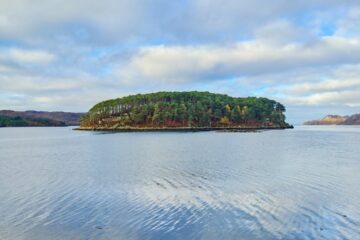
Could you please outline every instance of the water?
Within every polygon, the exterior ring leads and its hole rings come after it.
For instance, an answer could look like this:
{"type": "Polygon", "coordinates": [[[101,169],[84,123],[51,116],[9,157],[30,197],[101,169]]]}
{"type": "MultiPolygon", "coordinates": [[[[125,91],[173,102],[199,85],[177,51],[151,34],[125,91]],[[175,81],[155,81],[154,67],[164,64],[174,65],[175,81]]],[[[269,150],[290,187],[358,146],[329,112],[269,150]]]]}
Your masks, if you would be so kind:
{"type": "Polygon", "coordinates": [[[31,239],[230,239],[360,239],[360,127],[332,127],[299,127],[293,130],[268,131],[252,133],[228,133],[210,132],[188,133],[123,133],[109,134],[73,131],[69,128],[0,128],[0,240],[31,239]]]}

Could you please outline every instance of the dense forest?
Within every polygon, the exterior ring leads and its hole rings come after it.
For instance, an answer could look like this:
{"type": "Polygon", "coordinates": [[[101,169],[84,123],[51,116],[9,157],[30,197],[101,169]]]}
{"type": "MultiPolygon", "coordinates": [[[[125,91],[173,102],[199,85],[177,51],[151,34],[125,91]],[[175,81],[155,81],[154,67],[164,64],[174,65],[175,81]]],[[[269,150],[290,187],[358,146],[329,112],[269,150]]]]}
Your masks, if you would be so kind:
{"type": "Polygon", "coordinates": [[[58,112],[34,111],[20,111],[4,110],[0,110],[0,127],[19,127],[42,126],[75,126],[79,125],[80,117],[84,115],[83,113],[58,112]]]}
{"type": "Polygon", "coordinates": [[[51,119],[41,118],[22,117],[20,116],[8,116],[0,115],[0,127],[19,127],[38,126],[65,126],[67,125],[63,122],[57,121],[51,119]]]}
{"type": "Polygon", "coordinates": [[[140,94],[109,100],[96,104],[87,114],[82,117],[80,126],[84,129],[88,128],[95,129],[148,128],[201,128],[254,127],[285,128],[290,127],[285,121],[285,107],[276,101],[265,98],[247,97],[249,98],[236,98],[221,94],[217,94],[206,92],[162,92],[146,94],[140,94]]]}
{"type": "MultiPolygon", "coordinates": [[[[43,122],[46,124],[53,124],[56,126],[62,123],[58,123],[61,122],[66,125],[71,126],[75,126],[79,125],[80,119],[80,117],[84,115],[84,113],[59,112],[36,111],[33,110],[29,111],[20,111],[4,110],[0,110],[0,116],[7,117],[18,117],[22,119],[26,122],[26,120],[30,120],[29,125],[32,122],[39,120],[39,122],[43,122]]],[[[16,124],[16,121],[14,121],[14,124],[16,124]]],[[[4,120],[2,121],[5,121],[5,117],[4,120]]]]}
{"type": "Polygon", "coordinates": [[[81,128],[104,129],[139,128],[217,128],[236,127],[240,128],[253,127],[285,128],[290,127],[285,121],[285,107],[276,101],[265,98],[247,97],[249,98],[239,98],[231,97],[227,95],[193,91],[194,92],[162,92],[146,94],[140,94],[104,101],[97,104],[85,115],[81,118],[81,128]]]}

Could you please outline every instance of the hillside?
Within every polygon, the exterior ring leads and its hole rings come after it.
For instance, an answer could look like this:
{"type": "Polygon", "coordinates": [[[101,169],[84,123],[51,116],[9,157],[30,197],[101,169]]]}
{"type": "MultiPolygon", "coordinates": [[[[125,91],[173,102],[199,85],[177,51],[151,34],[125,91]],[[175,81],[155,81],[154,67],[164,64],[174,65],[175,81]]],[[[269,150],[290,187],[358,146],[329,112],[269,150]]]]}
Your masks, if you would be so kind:
{"type": "Polygon", "coordinates": [[[304,125],[334,125],[339,124],[343,122],[347,119],[347,116],[332,115],[328,115],[323,118],[318,120],[313,120],[305,122],[304,121],[304,125]]]}
{"type": "Polygon", "coordinates": [[[276,101],[265,98],[257,98],[253,97],[243,98],[236,98],[225,95],[206,92],[162,92],[146,94],[140,94],[104,101],[97,104],[81,119],[80,129],[99,130],[122,130],[126,129],[133,130],[139,129],[143,130],[166,129],[189,129],[237,128],[241,129],[256,128],[286,128],[291,126],[285,122],[285,107],[276,101]]]}
{"type": "Polygon", "coordinates": [[[39,126],[65,126],[67,125],[63,122],[57,121],[49,119],[41,118],[22,117],[18,116],[6,116],[0,115],[0,127],[20,127],[39,126]]]}
{"type": "Polygon", "coordinates": [[[341,125],[360,125],[360,114],[356,114],[352,115],[346,119],[346,120],[341,123],[341,125]]]}
{"type": "Polygon", "coordinates": [[[22,111],[0,110],[0,127],[23,126],[72,126],[79,125],[80,117],[85,114],[79,113],[57,112],[31,111],[22,111]]]}
{"type": "Polygon", "coordinates": [[[360,125],[360,114],[356,114],[349,116],[329,115],[328,115],[323,118],[319,120],[313,120],[305,122],[304,121],[304,125],[360,125]]]}

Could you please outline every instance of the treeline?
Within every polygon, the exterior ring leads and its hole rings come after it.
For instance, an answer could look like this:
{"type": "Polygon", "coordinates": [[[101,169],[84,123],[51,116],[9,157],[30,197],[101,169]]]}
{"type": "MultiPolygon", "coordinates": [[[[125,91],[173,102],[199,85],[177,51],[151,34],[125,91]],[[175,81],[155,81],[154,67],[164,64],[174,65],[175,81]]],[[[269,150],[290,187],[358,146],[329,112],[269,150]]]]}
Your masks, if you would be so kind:
{"type": "Polygon", "coordinates": [[[114,127],[118,128],[125,127],[221,127],[247,125],[261,125],[283,127],[287,127],[284,114],[285,110],[284,106],[276,101],[265,98],[247,97],[249,98],[236,98],[225,95],[206,92],[194,92],[162,92],[146,94],[139,94],[101,102],[95,105],[81,120],[81,127],[114,127]]]}
{"type": "Polygon", "coordinates": [[[63,124],[71,126],[75,126],[79,125],[80,119],[80,117],[84,115],[83,113],[60,112],[35,111],[34,110],[28,111],[20,111],[4,110],[0,110],[0,116],[9,117],[19,117],[24,120],[24,122],[30,121],[31,122],[39,122],[43,124],[48,125],[54,124],[55,126],[63,124]]]}
{"type": "Polygon", "coordinates": [[[26,117],[26,118],[18,116],[8,116],[0,115],[0,127],[19,127],[38,126],[65,126],[67,125],[63,122],[53,120],[44,118],[32,118],[26,117]]]}
{"type": "Polygon", "coordinates": [[[11,127],[11,126],[15,127],[20,126],[27,126],[27,122],[23,119],[20,117],[16,117],[0,116],[0,127],[11,127]]]}

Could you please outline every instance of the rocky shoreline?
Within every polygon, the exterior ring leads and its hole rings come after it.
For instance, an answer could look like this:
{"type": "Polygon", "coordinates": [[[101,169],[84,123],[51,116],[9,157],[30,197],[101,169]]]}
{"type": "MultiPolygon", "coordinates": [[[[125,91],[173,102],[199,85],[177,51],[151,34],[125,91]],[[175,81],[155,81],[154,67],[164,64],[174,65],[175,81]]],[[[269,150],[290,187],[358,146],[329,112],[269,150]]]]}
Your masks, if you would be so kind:
{"type": "Polygon", "coordinates": [[[259,127],[185,127],[171,128],[167,127],[161,128],[140,128],[134,127],[118,128],[114,128],[96,127],[98,128],[90,127],[82,127],[76,128],[73,130],[86,131],[97,131],[120,132],[190,132],[211,131],[234,132],[245,132],[263,130],[275,130],[292,129],[293,127],[294,126],[284,127],[276,127],[266,126],[263,126],[259,127]]]}

